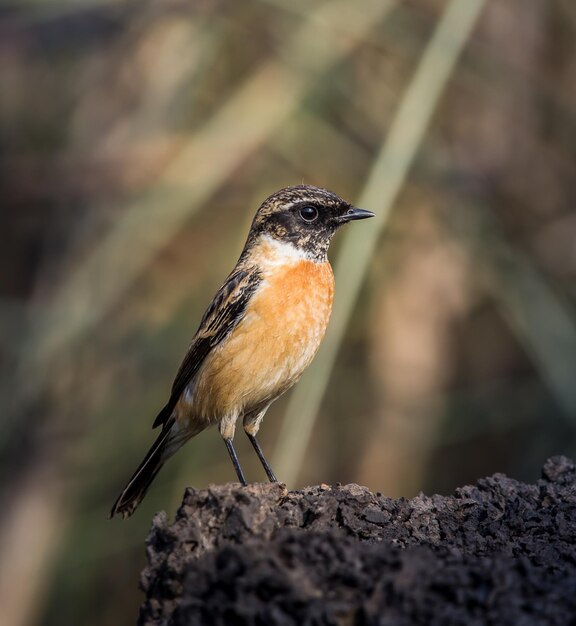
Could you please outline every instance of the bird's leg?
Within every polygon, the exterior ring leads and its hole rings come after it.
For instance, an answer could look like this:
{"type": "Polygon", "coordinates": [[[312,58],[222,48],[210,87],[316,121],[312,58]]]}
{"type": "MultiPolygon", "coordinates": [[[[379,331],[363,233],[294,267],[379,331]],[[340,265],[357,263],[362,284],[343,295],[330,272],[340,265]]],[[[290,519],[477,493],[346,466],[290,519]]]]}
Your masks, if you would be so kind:
{"type": "Polygon", "coordinates": [[[262,420],[268,408],[269,404],[244,415],[243,423],[245,432],[258,456],[270,482],[278,482],[276,477],[265,457],[256,437],[258,431],[262,420]]]}
{"type": "Polygon", "coordinates": [[[239,481],[243,486],[247,486],[247,482],[245,478],[232,442],[232,438],[224,438],[224,441],[228,450],[231,459],[239,481]]]}
{"type": "Polygon", "coordinates": [[[278,482],[278,481],[273,471],[265,457],[261,448],[255,436],[246,431],[246,434],[255,450],[263,466],[268,478],[272,482],[278,482]]]}
{"type": "Polygon", "coordinates": [[[247,486],[247,482],[239,462],[239,460],[233,445],[233,439],[235,431],[235,426],[237,415],[232,414],[221,419],[219,425],[219,431],[225,443],[239,481],[243,486],[247,486]]]}

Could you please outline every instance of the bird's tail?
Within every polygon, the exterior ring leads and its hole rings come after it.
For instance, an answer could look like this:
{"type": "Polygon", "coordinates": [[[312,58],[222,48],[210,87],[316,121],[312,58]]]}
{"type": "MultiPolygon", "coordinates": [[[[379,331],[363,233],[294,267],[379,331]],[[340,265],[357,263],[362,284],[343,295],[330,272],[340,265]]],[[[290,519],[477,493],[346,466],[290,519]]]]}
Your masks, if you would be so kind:
{"type": "Polygon", "coordinates": [[[150,485],[165,462],[185,441],[175,441],[179,439],[174,431],[174,420],[170,419],[165,425],[162,431],[125,487],[114,504],[110,512],[109,519],[118,514],[125,518],[132,515],[144,497],[150,485]]]}

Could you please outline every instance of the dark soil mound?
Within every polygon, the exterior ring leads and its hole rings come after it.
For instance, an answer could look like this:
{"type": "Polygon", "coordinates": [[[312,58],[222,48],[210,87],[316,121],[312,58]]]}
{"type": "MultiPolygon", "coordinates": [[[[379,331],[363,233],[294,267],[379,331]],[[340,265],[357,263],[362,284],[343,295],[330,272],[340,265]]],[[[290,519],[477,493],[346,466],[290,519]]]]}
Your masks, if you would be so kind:
{"type": "Polygon", "coordinates": [[[201,490],[188,490],[174,523],[169,525],[164,514],[156,515],[147,543],[150,564],[143,574],[143,588],[147,596],[140,615],[140,625],[307,625],[338,625],[425,626],[476,625],[513,626],[576,625],[576,467],[568,460],[559,456],[545,463],[542,479],[534,485],[523,484],[499,474],[458,490],[453,496],[419,496],[411,500],[393,500],[356,485],[337,487],[319,486],[289,493],[280,485],[227,485],[201,490]]]}

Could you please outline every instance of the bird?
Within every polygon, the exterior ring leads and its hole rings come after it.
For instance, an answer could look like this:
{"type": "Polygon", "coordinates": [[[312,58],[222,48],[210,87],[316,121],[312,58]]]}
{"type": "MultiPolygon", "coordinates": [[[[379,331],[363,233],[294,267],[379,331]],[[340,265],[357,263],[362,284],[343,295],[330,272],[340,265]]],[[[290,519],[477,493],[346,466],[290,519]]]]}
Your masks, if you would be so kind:
{"type": "Polygon", "coordinates": [[[168,401],[156,417],[152,428],[162,427],[159,435],[113,505],[109,516],[130,517],[139,505],[153,480],[166,461],[189,440],[211,425],[217,425],[240,483],[247,485],[233,442],[237,421],[242,419],[243,428],[271,482],[278,482],[256,438],[263,418],[270,404],[296,383],[317,352],[327,327],[333,303],[334,277],[327,253],[334,234],[342,226],[352,221],[374,217],[373,212],[355,207],[333,192],[311,185],[298,185],[283,188],[269,196],[256,211],[245,245],[234,268],[216,294],[203,316],[173,383],[168,401]]]}

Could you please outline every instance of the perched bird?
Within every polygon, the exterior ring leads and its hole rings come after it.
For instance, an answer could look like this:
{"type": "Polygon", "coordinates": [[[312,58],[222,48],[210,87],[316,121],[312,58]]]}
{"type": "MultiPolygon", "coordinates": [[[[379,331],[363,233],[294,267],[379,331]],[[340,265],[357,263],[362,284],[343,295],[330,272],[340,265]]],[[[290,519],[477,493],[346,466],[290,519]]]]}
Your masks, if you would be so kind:
{"type": "Polygon", "coordinates": [[[226,445],[239,481],[247,484],[233,445],[236,423],[241,417],[244,429],[259,458],[270,481],[277,480],[256,438],[262,419],[271,403],[296,383],[313,358],[325,333],[332,307],[334,280],[327,253],[330,242],[337,229],[350,221],[372,217],[374,213],[354,207],[330,191],[309,185],[283,188],[265,200],[256,213],[245,246],[235,267],[215,296],[203,317],[173,384],[169,401],[156,418],[153,427],[162,426],[162,431],[113,506],[110,515],[130,516],[140,503],[153,479],[166,461],[186,442],[210,425],[216,424],[226,445]]]}

